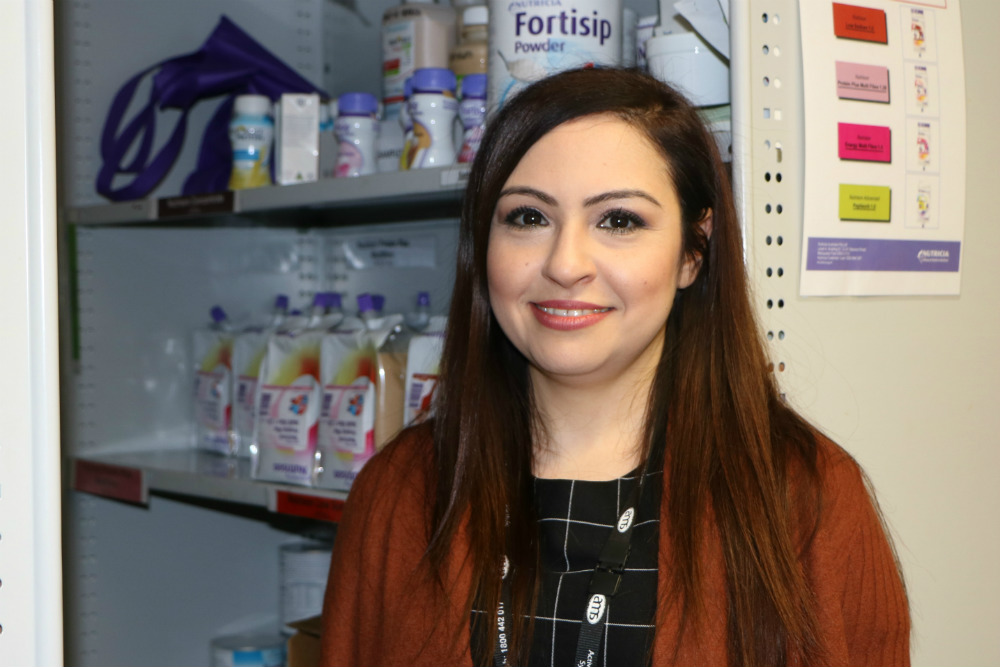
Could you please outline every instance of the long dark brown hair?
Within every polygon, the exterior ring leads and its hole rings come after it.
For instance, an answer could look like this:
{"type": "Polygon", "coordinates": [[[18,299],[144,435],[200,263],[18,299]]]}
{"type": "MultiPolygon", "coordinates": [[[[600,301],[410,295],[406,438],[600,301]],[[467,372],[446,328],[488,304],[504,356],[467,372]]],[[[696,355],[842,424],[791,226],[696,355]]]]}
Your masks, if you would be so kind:
{"type": "Polygon", "coordinates": [[[684,628],[699,622],[701,575],[698,565],[707,517],[712,518],[724,555],[728,602],[728,651],[731,664],[779,665],[791,659],[816,657],[816,621],[809,589],[799,564],[801,507],[818,507],[816,444],[810,428],[780,400],[750,303],[740,227],[728,178],[714,141],[694,108],[675,90],[637,71],[599,68],[562,72],[526,88],[492,117],[471,170],[462,212],[455,280],[433,426],[437,483],[427,558],[441,572],[459,527],[467,520],[473,583],[468,608],[487,612],[474,615],[473,628],[476,664],[489,664],[501,591],[500,568],[504,553],[511,560],[512,594],[508,619],[514,662],[527,662],[538,577],[538,535],[532,495],[533,403],[526,361],[510,343],[491,312],[486,267],[489,230],[501,189],[526,151],[551,129],[579,117],[610,113],[640,131],[662,155],[680,201],[684,252],[701,262],[694,284],[678,292],[667,325],[663,351],[649,395],[642,461],[647,470],[662,464],[668,516],[663,529],[676,557],[668,576],[682,604],[684,628]],[[797,468],[795,497],[787,473],[797,468]],[[710,236],[699,223],[712,213],[710,236]]]}

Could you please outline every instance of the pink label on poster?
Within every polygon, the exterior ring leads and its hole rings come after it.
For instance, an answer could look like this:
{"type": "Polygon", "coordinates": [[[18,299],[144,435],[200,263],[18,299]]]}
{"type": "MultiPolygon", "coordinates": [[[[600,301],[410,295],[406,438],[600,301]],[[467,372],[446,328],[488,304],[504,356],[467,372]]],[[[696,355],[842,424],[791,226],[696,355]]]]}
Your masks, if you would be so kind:
{"type": "Polygon", "coordinates": [[[864,125],[845,123],[838,123],[839,157],[843,160],[853,160],[883,162],[891,162],[891,133],[889,127],[864,125]]]}
{"type": "Polygon", "coordinates": [[[889,69],[885,67],[838,61],[836,63],[837,91],[839,99],[847,99],[885,103],[890,103],[889,82],[889,69]]]}

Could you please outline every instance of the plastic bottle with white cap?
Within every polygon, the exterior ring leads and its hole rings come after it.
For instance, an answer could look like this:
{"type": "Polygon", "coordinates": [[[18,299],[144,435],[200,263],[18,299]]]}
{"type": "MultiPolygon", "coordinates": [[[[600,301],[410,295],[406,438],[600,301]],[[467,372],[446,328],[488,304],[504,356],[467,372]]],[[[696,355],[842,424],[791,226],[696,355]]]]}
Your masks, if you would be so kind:
{"type": "Polygon", "coordinates": [[[488,44],[488,33],[489,11],[485,5],[473,5],[464,8],[461,13],[462,19],[459,40],[458,44],[452,49],[449,55],[448,67],[456,74],[458,88],[460,92],[463,78],[471,74],[487,74],[488,44]]]}
{"type": "Polygon", "coordinates": [[[272,184],[270,166],[274,135],[274,122],[271,114],[272,103],[269,97],[262,95],[237,95],[234,101],[232,116],[229,126],[229,136],[232,147],[233,162],[229,184],[231,190],[247,189],[272,184]]]}

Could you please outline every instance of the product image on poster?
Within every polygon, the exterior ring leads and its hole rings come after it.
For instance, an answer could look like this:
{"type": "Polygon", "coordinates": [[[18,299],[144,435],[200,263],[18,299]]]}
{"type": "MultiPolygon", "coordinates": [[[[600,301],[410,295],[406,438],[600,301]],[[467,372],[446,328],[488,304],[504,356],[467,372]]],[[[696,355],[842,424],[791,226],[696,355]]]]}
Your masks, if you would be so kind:
{"type": "Polygon", "coordinates": [[[937,51],[935,37],[935,10],[921,7],[907,7],[901,12],[904,58],[911,59],[933,61],[937,59],[937,51]]]}

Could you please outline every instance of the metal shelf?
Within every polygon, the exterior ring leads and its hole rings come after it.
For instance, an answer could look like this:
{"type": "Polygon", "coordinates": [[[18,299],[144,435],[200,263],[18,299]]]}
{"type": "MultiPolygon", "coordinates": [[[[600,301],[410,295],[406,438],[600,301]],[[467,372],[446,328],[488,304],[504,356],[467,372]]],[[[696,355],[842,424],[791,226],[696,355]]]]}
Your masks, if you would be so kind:
{"type": "Polygon", "coordinates": [[[264,508],[273,512],[329,521],[337,521],[347,496],[345,492],[257,481],[250,476],[250,460],[243,458],[230,458],[194,449],[162,449],[158,450],[92,454],[74,457],[72,461],[72,487],[77,491],[138,504],[148,504],[150,493],[171,493],[199,499],[238,503],[264,508]]]}
{"type": "Polygon", "coordinates": [[[357,209],[434,204],[457,204],[462,198],[470,165],[451,166],[399,172],[380,173],[349,179],[329,179],[308,183],[257,188],[213,195],[148,199],[84,207],[66,208],[64,218],[69,224],[96,225],[161,222],[220,215],[264,213],[285,210],[319,209],[324,210],[357,209]]]}

